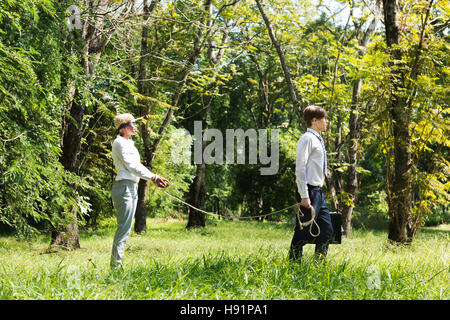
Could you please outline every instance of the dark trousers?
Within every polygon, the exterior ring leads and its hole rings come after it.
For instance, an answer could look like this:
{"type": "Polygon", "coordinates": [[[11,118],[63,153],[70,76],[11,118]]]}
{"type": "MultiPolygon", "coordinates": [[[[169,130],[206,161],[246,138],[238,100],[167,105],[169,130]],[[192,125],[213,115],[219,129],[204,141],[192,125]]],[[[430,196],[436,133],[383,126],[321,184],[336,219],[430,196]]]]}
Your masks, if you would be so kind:
{"type": "MultiPolygon", "coordinates": [[[[325,258],[327,254],[329,244],[333,234],[333,229],[328,207],[325,202],[325,198],[321,188],[308,185],[308,192],[310,201],[315,210],[315,221],[320,228],[320,232],[318,236],[314,237],[319,231],[315,223],[312,224],[312,230],[309,225],[300,230],[300,226],[297,217],[296,220],[296,224],[290,248],[289,257],[293,260],[300,260],[303,252],[303,246],[308,243],[316,243],[315,251],[316,257],[325,258]]],[[[311,219],[311,210],[304,207],[300,206],[301,211],[303,215],[300,219],[302,223],[311,219]]],[[[298,202],[302,201],[300,195],[296,192],[298,202]]]]}

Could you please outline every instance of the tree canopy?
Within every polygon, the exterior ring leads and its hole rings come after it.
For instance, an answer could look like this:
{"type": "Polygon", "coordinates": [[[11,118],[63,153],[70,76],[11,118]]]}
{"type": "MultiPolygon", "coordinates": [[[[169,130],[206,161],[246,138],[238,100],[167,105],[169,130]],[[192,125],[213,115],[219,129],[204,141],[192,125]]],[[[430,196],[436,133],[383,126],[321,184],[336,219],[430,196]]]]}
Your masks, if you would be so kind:
{"type": "MultiPolygon", "coordinates": [[[[309,104],[321,105],[327,110],[330,126],[324,136],[329,158],[329,172],[326,185],[327,199],[333,209],[344,213],[346,234],[350,235],[351,226],[363,225],[369,218],[385,227],[403,217],[406,238],[392,236],[394,241],[411,241],[417,229],[425,223],[449,222],[449,73],[449,1],[424,0],[373,1],[361,0],[307,1],[283,0],[127,0],[65,1],[35,0],[0,1],[0,222],[10,226],[21,236],[30,236],[37,232],[63,232],[68,224],[93,228],[103,218],[114,215],[109,193],[114,174],[110,150],[116,134],[113,124],[114,115],[124,112],[133,113],[139,120],[140,133],[135,139],[145,166],[173,182],[168,192],[200,208],[222,215],[255,216],[295,204],[295,145],[306,128],[300,113],[309,104]],[[217,129],[225,135],[227,129],[254,129],[279,130],[279,167],[276,175],[260,175],[261,163],[229,164],[195,164],[193,157],[185,161],[196,142],[184,133],[194,134],[194,121],[201,121],[204,129],[217,129]],[[79,8],[80,27],[75,24],[76,13],[67,9],[72,6],[79,8]]],[[[150,185],[140,183],[139,231],[145,231],[145,216],[185,217],[204,226],[204,218],[150,185]]],[[[265,219],[287,220],[294,218],[292,210],[265,219]]]]}

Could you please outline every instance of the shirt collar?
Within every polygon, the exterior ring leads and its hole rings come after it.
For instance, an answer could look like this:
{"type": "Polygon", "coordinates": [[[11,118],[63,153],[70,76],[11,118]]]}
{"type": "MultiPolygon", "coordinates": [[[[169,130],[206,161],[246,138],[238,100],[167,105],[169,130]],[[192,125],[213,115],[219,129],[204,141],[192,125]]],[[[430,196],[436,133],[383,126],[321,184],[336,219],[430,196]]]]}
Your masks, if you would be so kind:
{"type": "Polygon", "coordinates": [[[310,132],[316,135],[320,136],[320,134],[318,132],[311,128],[307,128],[307,132],[310,132]]]}
{"type": "Polygon", "coordinates": [[[117,139],[118,138],[123,141],[127,143],[133,144],[134,146],[134,141],[130,139],[126,139],[121,136],[122,135],[117,135],[117,139]]]}

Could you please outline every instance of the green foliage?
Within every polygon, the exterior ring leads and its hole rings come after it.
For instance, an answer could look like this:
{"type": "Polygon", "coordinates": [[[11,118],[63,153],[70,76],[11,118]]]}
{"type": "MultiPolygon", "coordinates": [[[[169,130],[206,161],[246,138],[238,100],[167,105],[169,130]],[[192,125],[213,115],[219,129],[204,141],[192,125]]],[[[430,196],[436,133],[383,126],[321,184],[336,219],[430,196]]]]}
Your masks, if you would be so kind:
{"type": "Polygon", "coordinates": [[[389,221],[388,212],[388,207],[386,193],[383,189],[382,191],[376,191],[367,195],[364,195],[365,199],[355,208],[352,219],[352,225],[355,229],[370,230],[386,230],[388,226],[389,221]]]}
{"type": "MultiPolygon", "coordinates": [[[[184,194],[188,191],[190,185],[195,176],[195,168],[191,163],[191,154],[190,150],[193,141],[189,134],[188,136],[184,129],[178,129],[170,127],[160,147],[157,152],[153,167],[153,171],[166,178],[171,182],[171,186],[166,191],[175,197],[182,198],[184,194]]],[[[172,198],[167,196],[163,191],[154,186],[150,186],[148,197],[149,216],[153,217],[157,216],[166,218],[171,216],[174,217],[178,216],[177,212],[183,211],[184,207],[180,207],[179,203],[175,202],[172,198]]]]}
{"type": "Polygon", "coordinates": [[[70,210],[86,211],[90,205],[82,197],[78,197],[74,185],[83,185],[85,180],[75,175],[67,174],[59,163],[61,118],[63,111],[64,89],[61,89],[63,61],[64,56],[58,54],[63,48],[62,38],[49,38],[49,30],[56,32],[60,26],[54,18],[57,10],[48,1],[20,2],[7,1],[0,4],[0,143],[0,190],[1,196],[0,221],[14,227],[20,236],[32,236],[37,230],[36,223],[46,222],[54,225],[67,222],[70,210]]]}
{"type": "MultiPolygon", "coordinates": [[[[209,19],[204,1],[164,1],[157,5],[147,22],[149,55],[143,61],[148,71],[143,82],[138,79],[141,57],[142,15],[132,12],[115,25],[108,17],[107,26],[114,29],[109,43],[101,54],[89,53],[95,64],[94,77],[88,80],[81,62],[82,41],[74,41],[76,33],[70,35],[64,22],[67,7],[77,1],[1,1],[0,9],[0,221],[13,226],[23,235],[45,230],[45,226],[67,223],[66,217],[74,208],[92,228],[113,215],[109,190],[114,176],[110,148],[116,134],[113,127],[114,115],[130,111],[151,129],[150,141],[161,138],[161,143],[155,154],[152,170],[170,180],[173,184],[167,191],[184,200],[195,173],[195,165],[179,163],[176,158],[190,145],[182,133],[184,127],[193,133],[193,121],[202,120],[204,128],[231,129],[280,129],[280,170],[275,176],[260,176],[260,165],[209,165],[206,170],[206,209],[249,215],[269,212],[293,204],[295,200],[295,179],[294,175],[296,142],[305,129],[292,105],[279,59],[254,1],[213,1],[212,15],[209,19]],[[76,173],[65,172],[60,164],[63,117],[68,114],[67,101],[73,88],[86,108],[76,173]],[[180,94],[173,120],[161,137],[157,133],[175,99],[180,94]],[[198,53],[197,59],[188,65],[193,53],[198,53]],[[223,54],[219,61],[213,61],[219,54],[223,54]],[[189,68],[186,83],[181,85],[189,68]]],[[[374,13],[369,8],[375,1],[336,1],[339,6],[354,5],[353,15],[346,26],[347,17],[335,11],[324,2],[280,0],[268,0],[263,3],[285,54],[302,109],[310,104],[319,104],[327,109],[331,127],[325,135],[330,166],[336,179],[345,183],[349,167],[348,154],[351,146],[349,121],[352,110],[353,81],[362,80],[360,100],[361,138],[358,151],[359,195],[355,210],[355,226],[366,227],[382,225],[386,222],[386,175],[393,169],[392,124],[387,106],[393,92],[390,78],[393,73],[382,30],[376,30],[362,56],[359,41],[374,13]]],[[[437,221],[446,221],[445,206],[449,199],[448,123],[449,69],[448,38],[443,27],[448,19],[447,1],[437,1],[425,28],[422,47],[418,47],[426,2],[405,1],[400,13],[402,62],[407,70],[403,94],[409,98],[411,148],[413,157],[412,178],[414,207],[411,212],[415,222],[423,225],[428,215],[437,221]]],[[[166,196],[163,191],[150,185],[148,208],[149,216],[177,216],[186,209],[166,196]]],[[[350,195],[343,190],[336,198],[340,204],[350,204],[350,195]]],[[[143,157],[143,143],[139,135],[134,138],[143,157]]],[[[292,213],[287,212],[273,218],[292,218],[292,213]]]]}

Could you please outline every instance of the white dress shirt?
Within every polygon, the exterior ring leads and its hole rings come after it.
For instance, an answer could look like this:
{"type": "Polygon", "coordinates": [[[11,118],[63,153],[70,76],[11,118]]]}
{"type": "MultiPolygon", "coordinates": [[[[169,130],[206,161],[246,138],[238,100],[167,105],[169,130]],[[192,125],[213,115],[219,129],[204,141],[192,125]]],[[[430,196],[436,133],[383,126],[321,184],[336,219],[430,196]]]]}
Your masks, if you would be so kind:
{"type": "Polygon", "coordinates": [[[306,132],[299,140],[297,144],[296,157],[296,167],[295,171],[297,187],[301,198],[309,198],[307,185],[317,186],[322,187],[324,183],[326,168],[324,168],[326,161],[326,153],[322,144],[318,138],[321,135],[309,127],[306,132]]]}
{"type": "Polygon", "coordinates": [[[116,181],[123,180],[130,180],[138,183],[140,178],[151,181],[158,176],[153,173],[144,166],[140,161],[140,156],[138,151],[134,145],[134,142],[130,139],[126,139],[119,135],[114,141],[112,145],[112,156],[115,167],[117,172],[116,181]]]}

